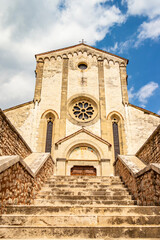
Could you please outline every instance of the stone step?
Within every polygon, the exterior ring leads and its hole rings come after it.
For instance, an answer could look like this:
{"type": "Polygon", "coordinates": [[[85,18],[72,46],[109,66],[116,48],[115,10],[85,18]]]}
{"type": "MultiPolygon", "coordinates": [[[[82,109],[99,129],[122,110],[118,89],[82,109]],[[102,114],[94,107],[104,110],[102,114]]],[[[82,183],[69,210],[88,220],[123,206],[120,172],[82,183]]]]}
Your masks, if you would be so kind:
{"type": "Polygon", "coordinates": [[[89,216],[93,215],[93,216],[97,215],[112,216],[138,216],[142,215],[146,216],[151,215],[155,216],[160,215],[160,206],[129,206],[131,205],[125,206],[114,206],[110,205],[103,207],[104,206],[97,207],[89,206],[91,207],[85,206],[56,206],[50,206],[32,205],[28,206],[20,205],[19,206],[15,205],[16,206],[9,206],[5,209],[5,213],[7,214],[16,215],[25,215],[23,214],[32,215],[37,215],[35,214],[42,215],[51,215],[51,214],[60,216],[60,215],[64,216],[65,215],[85,215],[89,216]]]}
{"type": "Polygon", "coordinates": [[[91,181],[93,180],[98,181],[113,180],[120,180],[120,177],[118,176],[53,176],[48,179],[54,180],[58,180],[62,181],[60,180],[65,181],[63,180],[70,181],[74,180],[78,181],[80,180],[83,181],[91,181]]]}
{"type": "Polygon", "coordinates": [[[15,215],[4,215],[0,217],[0,225],[13,226],[60,226],[58,227],[65,226],[77,226],[81,227],[88,226],[86,227],[93,226],[91,227],[102,226],[112,226],[116,225],[120,226],[124,224],[125,226],[136,225],[160,225],[160,215],[155,216],[151,215],[145,216],[98,216],[75,215],[77,216],[72,215],[68,216],[67,215],[63,216],[51,215],[44,216],[46,215],[23,215],[19,216],[15,215]]]}
{"type": "MultiPolygon", "coordinates": [[[[105,240],[103,239],[108,240],[133,240],[133,238],[116,238],[112,239],[114,238],[110,238],[106,237],[108,238],[96,238],[96,240],[105,240]]],[[[134,238],[134,240],[159,240],[159,238],[134,238]]],[[[34,238],[29,238],[29,240],[36,240],[34,239],[43,240],[48,240],[48,238],[35,238],[33,239],[34,238]]],[[[74,238],[74,240],[86,240],[86,238],[74,238]]],[[[59,238],[49,238],[51,240],[59,240],[59,238]]],[[[22,238],[15,239],[15,238],[13,239],[12,237],[12,240],[22,240],[22,238]]],[[[70,240],[67,238],[61,238],[61,240],[70,240]]],[[[95,238],[87,238],[90,240],[95,240],[95,238]]],[[[7,238],[5,238],[5,240],[10,240],[7,238]]]]}
{"type": "MultiPolygon", "coordinates": [[[[114,238],[107,238],[109,237],[105,238],[105,240],[133,240],[133,238],[116,238],[112,239],[114,238]]],[[[159,240],[159,238],[134,238],[134,240],[159,240]]],[[[48,240],[48,238],[35,238],[33,239],[34,238],[29,238],[29,240],[36,240],[34,239],[43,240],[48,240]]],[[[86,238],[74,238],[74,240],[86,240],[86,238]]],[[[13,238],[15,239],[12,238],[12,240],[21,240],[25,238],[15,238],[17,239],[13,238]]],[[[59,240],[59,238],[49,238],[51,240],[59,240]]],[[[96,238],[96,240],[104,240],[104,238],[96,238]]],[[[61,238],[61,240],[70,240],[67,238],[61,238]]],[[[95,240],[95,238],[87,238],[90,240],[95,240]]],[[[5,240],[9,240],[11,239],[5,238],[5,240]]]]}
{"type": "Polygon", "coordinates": [[[74,183],[83,184],[89,184],[87,185],[92,184],[112,184],[110,183],[115,184],[123,184],[121,180],[120,179],[114,180],[109,180],[101,181],[103,180],[99,181],[101,180],[95,181],[97,180],[93,181],[94,180],[90,181],[91,180],[85,181],[80,180],[82,179],[78,180],[75,179],[71,181],[70,180],[66,181],[64,180],[58,181],[60,180],[54,180],[50,179],[44,182],[49,184],[53,183],[51,184],[76,184],[74,183]]]}
{"type": "Polygon", "coordinates": [[[116,238],[120,237],[123,238],[160,238],[160,226],[154,226],[150,225],[144,226],[138,225],[140,226],[127,226],[122,226],[100,227],[67,227],[69,226],[63,227],[17,227],[19,226],[13,227],[3,227],[3,225],[0,229],[0,238],[16,238],[17,236],[20,238],[41,238],[45,237],[50,238],[57,238],[61,239],[65,237],[68,237],[69,239],[80,238],[105,238],[109,237],[116,238]]]}
{"type": "Polygon", "coordinates": [[[39,198],[35,199],[35,205],[39,205],[37,204],[43,205],[50,204],[58,206],[64,206],[62,205],[69,206],[71,205],[78,206],[86,205],[90,206],[94,206],[103,205],[101,206],[110,205],[135,205],[136,203],[136,201],[134,200],[92,200],[60,200],[48,199],[48,200],[39,198]]]}
{"type": "Polygon", "coordinates": [[[127,192],[127,188],[125,186],[121,185],[117,185],[109,186],[111,185],[103,186],[91,186],[93,185],[89,186],[81,186],[83,185],[79,186],[78,185],[68,186],[67,185],[61,186],[63,185],[52,186],[52,184],[48,185],[46,183],[43,187],[51,188],[49,189],[53,191],[59,190],[66,191],[66,190],[69,191],[77,191],[75,190],[84,191],[82,190],[89,191],[98,191],[96,190],[103,191],[109,191],[107,190],[111,191],[122,190],[126,190],[127,192]]]}
{"type": "Polygon", "coordinates": [[[79,183],[72,184],[68,185],[70,184],[56,184],[50,183],[52,184],[46,184],[46,182],[44,186],[47,186],[53,188],[84,188],[91,189],[96,188],[94,189],[100,188],[98,189],[109,188],[118,188],[122,189],[126,188],[123,184],[119,183],[118,185],[118,183],[114,184],[77,184],[79,183]]]}
{"type": "Polygon", "coordinates": [[[129,192],[125,189],[116,189],[110,190],[112,189],[108,190],[110,189],[104,190],[106,189],[100,190],[90,190],[84,189],[80,191],[79,189],[70,190],[70,189],[65,190],[57,189],[51,189],[47,187],[43,187],[40,192],[41,193],[45,194],[52,193],[54,195],[73,195],[82,196],[93,195],[91,196],[100,195],[112,195],[110,196],[117,195],[129,195],[129,192]]]}
{"type": "Polygon", "coordinates": [[[83,200],[87,201],[90,200],[97,201],[104,200],[102,201],[109,200],[132,200],[132,197],[129,195],[119,195],[109,196],[105,195],[107,196],[102,195],[92,196],[93,195],[87,196],[80,196],[76,195],[78,196],[62,195],[56,195],[56,196],[50,192],[46,193],[47,194],[43,193],[39,193],[37,197],[38,198],[50,200],[50,199],[53,200],[80,200],[78,201],[83,200]]]}

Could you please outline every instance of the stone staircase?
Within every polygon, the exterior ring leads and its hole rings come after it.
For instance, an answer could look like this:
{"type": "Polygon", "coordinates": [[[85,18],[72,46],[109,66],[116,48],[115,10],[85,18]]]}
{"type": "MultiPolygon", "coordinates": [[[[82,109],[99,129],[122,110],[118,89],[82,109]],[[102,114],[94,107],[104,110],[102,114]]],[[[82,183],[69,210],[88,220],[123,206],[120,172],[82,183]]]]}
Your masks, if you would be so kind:
{"type": "Polygon", "coordinates": [[[8,206],[5,213],[0,218],[0,238],[5,239],[88,239],[152,239],[160,239],[160,207],[150,206],[136,206],[136,202],[132,198],[125,187],[122,183],[119,177],[97,177],[79,176],[63,177],[57,176],[59,177],[53,177],[46,181],[44,186],[39,193],[36,199],[33,206],[8,206]]]}

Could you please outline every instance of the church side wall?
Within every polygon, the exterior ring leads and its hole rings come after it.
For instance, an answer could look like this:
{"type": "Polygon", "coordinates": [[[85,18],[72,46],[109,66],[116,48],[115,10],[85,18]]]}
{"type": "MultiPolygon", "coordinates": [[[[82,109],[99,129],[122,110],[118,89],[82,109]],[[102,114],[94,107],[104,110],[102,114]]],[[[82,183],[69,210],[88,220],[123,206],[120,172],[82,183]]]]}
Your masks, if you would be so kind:
{"type": "Polygon", "coordinates": [[[144,144],[138,151],[136,154],[136,156],[146,163],[148,164],[151,163],[160,163],[160,124],[144,144]]]}
{"type": "Polygon", "coordinates": [[[25,103],[24,105],[8,110],[4,111],[5,114],[14,126],[22,136],[25,140],[27,143],[31,148],[32,149],[31,139],[33,130],[33,120],[34,104],[32,101],[31,103],[26,105],[25,103]]]}
{"type": "Polygon", "coordinates": [[[32,151],[24,140],[19,133],[11,123],[9,120],[1,110],[0,111],[0,156],[7,155],[18,155],[22,157],[22,158],[26,158],[28,155],[32,153],[32,151]]]}
{"type": "Polygon", "coordinates": [[[156,116],[149,114],[146,113],[142,111],[131,106],[126,106],[125,109],[126,110],[125,115],[125,120],[126,118],[125,125],[126,133],[128,149],[127,154],[135,154],[149,137],[157,127],[160,123],[160,118],[156,116]]]}

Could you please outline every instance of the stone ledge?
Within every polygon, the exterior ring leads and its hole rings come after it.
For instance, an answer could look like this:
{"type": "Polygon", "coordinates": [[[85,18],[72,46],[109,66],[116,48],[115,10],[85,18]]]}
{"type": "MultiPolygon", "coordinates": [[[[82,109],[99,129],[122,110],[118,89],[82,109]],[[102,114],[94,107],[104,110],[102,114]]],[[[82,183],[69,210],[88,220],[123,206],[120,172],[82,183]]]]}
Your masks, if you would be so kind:
{"type": "Polygon", "coordinates": [[[136,173],[137,175],[141,170],[145,168],[146,166],[140,159],[133,155],[118,155],[118,156],[115,162],[114,163],[115,166],[116,162],[118,159],[123,162],[123,163],[127,168],[131,174],[135,177],[136,173]]]}
{"type": "Polygon", "coordinates": [[[115,166],[117,160],[119,159],[127,168],[133,177],[138,177],[151,169],[159,174],[160,174],[160,164],[156,163],[152,163],[146,166],[139,158],[133,155],[128,156],[122,155],[118,155],[117,159],[114,163],[115,166]]]}
{"type": "Polygon", "coordinates": [[[22,160],[20,156],[16,155],[12,156],[0,156],[0,173],[4,171],[16,163],[21,161],[22,160]]]}
{"type": "Polygon", "coordinates": [[[43,166],[49,157],[51,157],[54,165],[54,161],[51,156],[50,153],[33,153],[31,154],[23,160],[20,156],[16,155],[8,156],[0,156],[0,173],[6,170],[10,167],[17,163],[18,162],[20,162],[23,166],[33,178],[35,178],[37,174],[43,166]]]}
{"type": "Polygon", "coordinates": [[[50,156],[53,162],[54,165],[54,161],[51,156],[50,153],[33,153],[31,154],[27,157],[24,160],[25,164],[27,165],[30,170],[33,177],[35,177],[39,171],[42,167],[49,157],[50,156]]]}

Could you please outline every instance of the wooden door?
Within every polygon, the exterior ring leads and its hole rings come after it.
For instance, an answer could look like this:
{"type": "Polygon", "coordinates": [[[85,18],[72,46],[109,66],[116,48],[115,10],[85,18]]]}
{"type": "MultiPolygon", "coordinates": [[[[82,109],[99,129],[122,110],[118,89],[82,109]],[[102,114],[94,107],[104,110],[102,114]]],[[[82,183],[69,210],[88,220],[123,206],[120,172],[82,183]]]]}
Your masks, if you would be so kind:
{"type": "Polygon", "coordinates": [[[95,168],[92,166],[75,166],[71,168],[71,175],[80,176],[96,176],[96,168],[95,168]]]}

